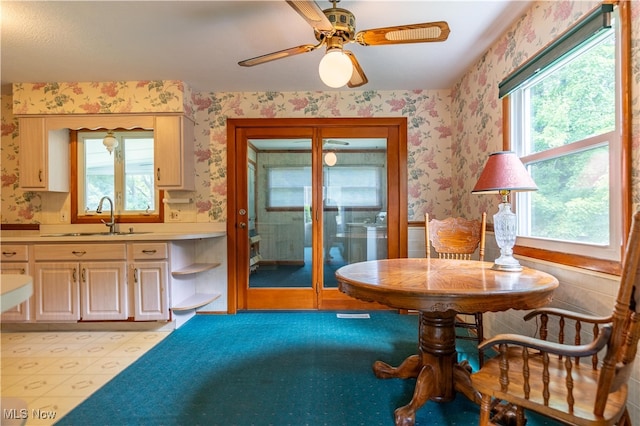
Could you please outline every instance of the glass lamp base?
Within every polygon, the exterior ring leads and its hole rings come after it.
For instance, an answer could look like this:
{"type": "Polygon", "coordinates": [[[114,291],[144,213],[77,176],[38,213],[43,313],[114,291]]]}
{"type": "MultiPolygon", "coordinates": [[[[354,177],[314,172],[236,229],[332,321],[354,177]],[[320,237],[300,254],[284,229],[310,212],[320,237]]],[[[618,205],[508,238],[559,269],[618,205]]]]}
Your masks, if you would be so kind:
{"type": "MultiPolygon", "coordinates": [[[[493,270],[511,272],[518,272],[523,270],[523,268],[516,260],[516,264],[504,264],[494,263],[494,265],[490,268],[493,270]]],[[[498,259],[496,259],[497,263],[498,259]]]]}
{"type": "Polygon", "coordinates": [[[497,244],[499,246],[501,255],[495,261],[492,269],[502,271],[507,271],[514,272],[521,271],[522,267],[516,259],[512,256],[513,252],[513,247],[516,241],[517,223],[516,215],[511,210],[511,206],[506,200],[499,205],[499,211],[494,216],[494,231],[497,244]]]}

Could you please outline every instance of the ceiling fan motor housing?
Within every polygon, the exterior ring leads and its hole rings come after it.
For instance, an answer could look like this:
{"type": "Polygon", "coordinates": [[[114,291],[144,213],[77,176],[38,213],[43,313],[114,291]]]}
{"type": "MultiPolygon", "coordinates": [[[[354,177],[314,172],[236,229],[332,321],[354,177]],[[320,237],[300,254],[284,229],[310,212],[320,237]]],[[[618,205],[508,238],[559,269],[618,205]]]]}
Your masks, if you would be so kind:
{"type": "MultiPolygon", "coordinates": [[[[331,37],[339,37],[346,43],[352,41],[355,35],[355,17],[351,12],[345,9],[337,8],[331,8],[323,11],[323,12],[334,28],[335,32],[331,37]]],[[[325,35],[320,33],[316,32],[316,38],[321,42],[325,35]]]]}

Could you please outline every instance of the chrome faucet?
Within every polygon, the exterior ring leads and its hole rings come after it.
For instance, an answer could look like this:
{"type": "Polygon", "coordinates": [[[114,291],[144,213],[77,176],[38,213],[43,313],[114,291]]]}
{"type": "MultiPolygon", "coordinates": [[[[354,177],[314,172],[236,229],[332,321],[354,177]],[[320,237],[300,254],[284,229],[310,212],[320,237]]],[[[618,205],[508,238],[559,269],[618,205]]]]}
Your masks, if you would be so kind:
{"type": "Polygon", "coordinates": [[[105,220],[101,220],[109,229],[109,233],[115,233],[115,227],[114,208],[113,201],[107,196],[103,196],[100,200],[99,204],[97,208],[96,213],[100,214],[102,213],[103,205],[105,198],[109,202],[110,206],[110,221],[106,222],[105,220]]]}

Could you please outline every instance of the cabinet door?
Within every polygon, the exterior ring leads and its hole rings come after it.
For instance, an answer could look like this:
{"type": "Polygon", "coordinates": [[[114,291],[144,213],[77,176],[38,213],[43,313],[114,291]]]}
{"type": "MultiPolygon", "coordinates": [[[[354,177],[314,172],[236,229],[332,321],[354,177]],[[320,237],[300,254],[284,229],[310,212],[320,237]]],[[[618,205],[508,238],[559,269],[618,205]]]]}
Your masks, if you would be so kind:
{"type": "Polygon", "coordinates": [[[20,138],[19,165],[20,169],[19,184],[22,189],[38,191],[69,192],[70,165],[69,160],[69,129],[65,128],[59,129],[48,129],[45,118],[24,117],[19,119],[19,134],[20,138]]]}
{"type": "Polygon", "coordinates": [[[80,317],[79,282],[79,264],[68,262],[44,262],[35,264],[34,290],[35,302],[35,320],[40,321],[78,321],[80,317]]]}
{"type": "Polygon", "coordinates": [[[19,132],[20,142],[19,149],[20,170],[19,183],[21,188],[36,190],[44,190],[47,186],[46,178],[48,173],[45,166],[46,158],[45,129],[44,118],[19,118],[19,132]]]}
{"type": "Polygon", "coordinates": [[[127,319],[127,315],[126,266],[126,262],[88,262],[80,264],[80,281],[82,298],[81,303],[81,320],[118,320],[127,319]]]}
{"type": "Polygon", "coordinates": [[[134,262],[133,267],[134,297],[134,320],[138,321],[151,320],[168,320],[169,316],[167,287],[168,279],[168,263],[163,261],[161,262],[134,262]]]}
{"type": "MultiPolygon", "coordinates": [[[[31,319],[30,299],[2,313],[1,318],[3,322],[23,321],[27,321],[31,319]]],[[[0,273],[5,274],[17,274],[21,275],[29,273],[29,264],[26,262],[3,262],[1,266],[2,266],[0,273]]]]}
{"type": "Polygon", "coordinates": [[[156,174],[156,184],[158,189],[187,190],[195,190],[194,158],[193,150],[194,140],[194,125],[192,121],[182,116],[156,116],[154,127],[154,159],[156,174]]]}

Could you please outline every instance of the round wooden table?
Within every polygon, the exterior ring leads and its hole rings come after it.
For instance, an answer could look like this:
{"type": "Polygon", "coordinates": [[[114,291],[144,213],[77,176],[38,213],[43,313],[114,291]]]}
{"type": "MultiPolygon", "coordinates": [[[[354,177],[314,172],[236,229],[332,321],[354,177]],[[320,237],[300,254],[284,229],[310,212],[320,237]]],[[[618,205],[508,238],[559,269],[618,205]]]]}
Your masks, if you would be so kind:
{"type": "Polygon", "coordinates": [[[551,301],[553,292],[558,286],[558,280],[549,274],[525,267],[519,272],[492,271],[490,262],[416,258],[378,260],[351,264],[337,269],[336,276],[341,291],[357,299],[380,303],[395,308],[419,311],[419,354],[410,356],[397,368],[380,361],[374,363],[373,370],[378,378],[417,378],[412,400],[406,405],[395,410],[395,425],[414,425],[416,410],[429,400],[441,402],[453,400],[457,390],[479,404],[479,394],[473,389],[470,379],[470,366],[466,363],[457,363],[454,322],[457,312],[493,312],[511,309],[526,310],[544,306],[551,301]]]}

